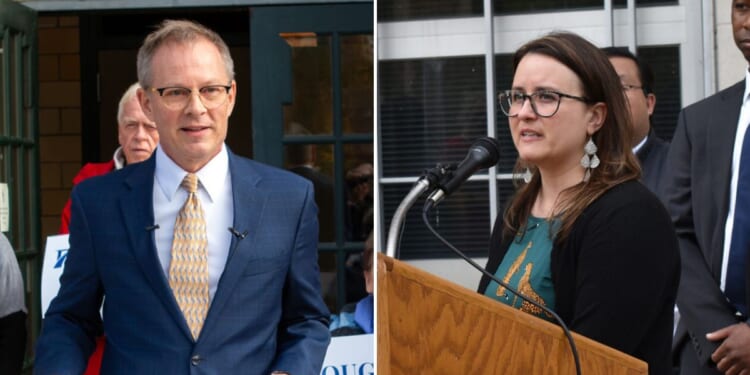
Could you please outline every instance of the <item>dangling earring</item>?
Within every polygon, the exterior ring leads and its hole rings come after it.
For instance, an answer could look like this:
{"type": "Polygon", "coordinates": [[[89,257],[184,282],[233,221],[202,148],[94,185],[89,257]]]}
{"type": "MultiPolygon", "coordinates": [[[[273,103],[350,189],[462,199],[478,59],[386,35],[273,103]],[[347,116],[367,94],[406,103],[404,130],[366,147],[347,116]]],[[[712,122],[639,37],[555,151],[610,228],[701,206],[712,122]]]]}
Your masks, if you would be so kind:
{"type": "Polygon", "coordinates": [[[585,169],[585,173],[583,181],[588,182],[590,178],[591,171],[599,166],[600,162],[599,158],[596,154],[597,148],[593,141],[593,138],[589,138],[589,139],[584,148],[585,155],[582,158],[580,162],[581,166],[585,169]]]}
{"type": "Polygon", "coordinates": [[[531,180],[533,176],[529,168],[527,167],[522,175],[523,180],[526,184],[530,183],[531,180]]]}

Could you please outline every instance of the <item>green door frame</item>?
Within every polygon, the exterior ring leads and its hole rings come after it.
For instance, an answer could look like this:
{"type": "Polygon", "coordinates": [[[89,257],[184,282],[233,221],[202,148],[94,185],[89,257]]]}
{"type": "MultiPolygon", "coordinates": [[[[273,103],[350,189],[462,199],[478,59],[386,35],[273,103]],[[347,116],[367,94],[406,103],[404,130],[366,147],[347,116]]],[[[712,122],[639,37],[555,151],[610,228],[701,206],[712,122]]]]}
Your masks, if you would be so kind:
{"type": "Polygon", "coordinates": [[[356,4],[341,4],[257,7],[250,11],[252,112],[254,159],[280,168],[284,167],[284,146],[292,144],[331,144],[334,150],[334,187],[335,242],[319,244],[319,252],[335,252],[337,268],[337,301],[339,309],[343,303],[345,294],[344,263],[348,253],[362,251],[363,242],[346,242],[344,232],[345,203],[344,198],[344,144],[373,144],[373,132],[366,134],[344,134],[342,127],[342,98],[340,68],[340,37],[350,34],[373,34],[373,3],[356,4]],[[333,92],[333,132],[329,135],[299,136],[284,136],[283,104],[292,103],[293,91],[290,48],[279,35],[282,31],[286,33],[303,32],[331,35],[332,55],[331,73],[333,92]]]}
{"type": "MultiPolygon", "coordinates": [[[[41,258],[39,158],[37,58],[37,12],[11,0],[0,0],[0,29],[2,33],[2,44],[0,48],[0,98],[0,155],[1,161],[0,182],[8,184],[9,222],[7,236],[15,251],[26,285],[26,304],[29,311],[31,345],[38,335],[41,325],[39,294],[41,258]]],[[[27,355],[26,370],[31,362],[27,355]]]]}

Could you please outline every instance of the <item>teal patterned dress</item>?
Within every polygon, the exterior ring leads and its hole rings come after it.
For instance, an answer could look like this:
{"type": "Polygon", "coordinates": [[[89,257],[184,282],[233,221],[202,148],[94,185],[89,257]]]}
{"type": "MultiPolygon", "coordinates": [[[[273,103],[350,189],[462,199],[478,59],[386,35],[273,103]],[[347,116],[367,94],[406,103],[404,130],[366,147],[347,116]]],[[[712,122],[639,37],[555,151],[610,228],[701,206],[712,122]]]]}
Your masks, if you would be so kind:
{"type": "MultiPolygon", "coordinates": [[[[551,253],[553,242],[551,237],[550,220],[534,217],[529,217],[526,231],[520,232],[512,243],[496,272],[495,276],[530,299],[554,311],[555,303],[554,286],[551,277],[551,253]]],[[[530,313],[547,320],[553,320],[552,316],[544,312],[539,308],[525,301],[494,281],[491,281],[485,292],[486,295],[510,306],[525,312],[530,313]]]]}

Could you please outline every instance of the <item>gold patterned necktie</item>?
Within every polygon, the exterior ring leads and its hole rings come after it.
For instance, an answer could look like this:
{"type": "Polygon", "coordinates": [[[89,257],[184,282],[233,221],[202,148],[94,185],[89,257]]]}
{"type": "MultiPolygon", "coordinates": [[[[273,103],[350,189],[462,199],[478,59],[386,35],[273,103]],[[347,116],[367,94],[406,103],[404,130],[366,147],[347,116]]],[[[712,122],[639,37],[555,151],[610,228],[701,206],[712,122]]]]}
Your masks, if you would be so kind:
{"type": "Polygon", "coordinates": [[[210,303],[208,277],[206,223],[201,205],[196,194],[198,182],[196,174],[188,173],[181,183],[181,187],[188,191],[188,198],[176,217],[169,270],[169,284],[180,308],[192,333],[193,338],[197,340],[202,328],[210,303]]]}

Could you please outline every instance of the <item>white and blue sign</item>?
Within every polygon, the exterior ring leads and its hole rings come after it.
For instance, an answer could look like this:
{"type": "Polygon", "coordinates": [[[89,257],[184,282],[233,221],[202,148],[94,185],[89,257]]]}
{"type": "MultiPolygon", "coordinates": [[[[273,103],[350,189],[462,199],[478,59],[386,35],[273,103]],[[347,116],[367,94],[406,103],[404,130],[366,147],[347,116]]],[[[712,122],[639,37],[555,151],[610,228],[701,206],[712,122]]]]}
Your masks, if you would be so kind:
{"type": "Polygon", "coordinates": [[[341,336],[332,338],[326,354],[320,375],[371,375],[375,374],[374,363],[374,334],[363,334],[365,335],[341,336]]]}
{"type": "Polygon", "coordinates": [[[56,235],[47,237],[41,279],[41,307],[42,315],[44,316],[52,299],[57,295],[60,286],[59,279],[62,274],[69,247],[68,234],[56,235]]]}

